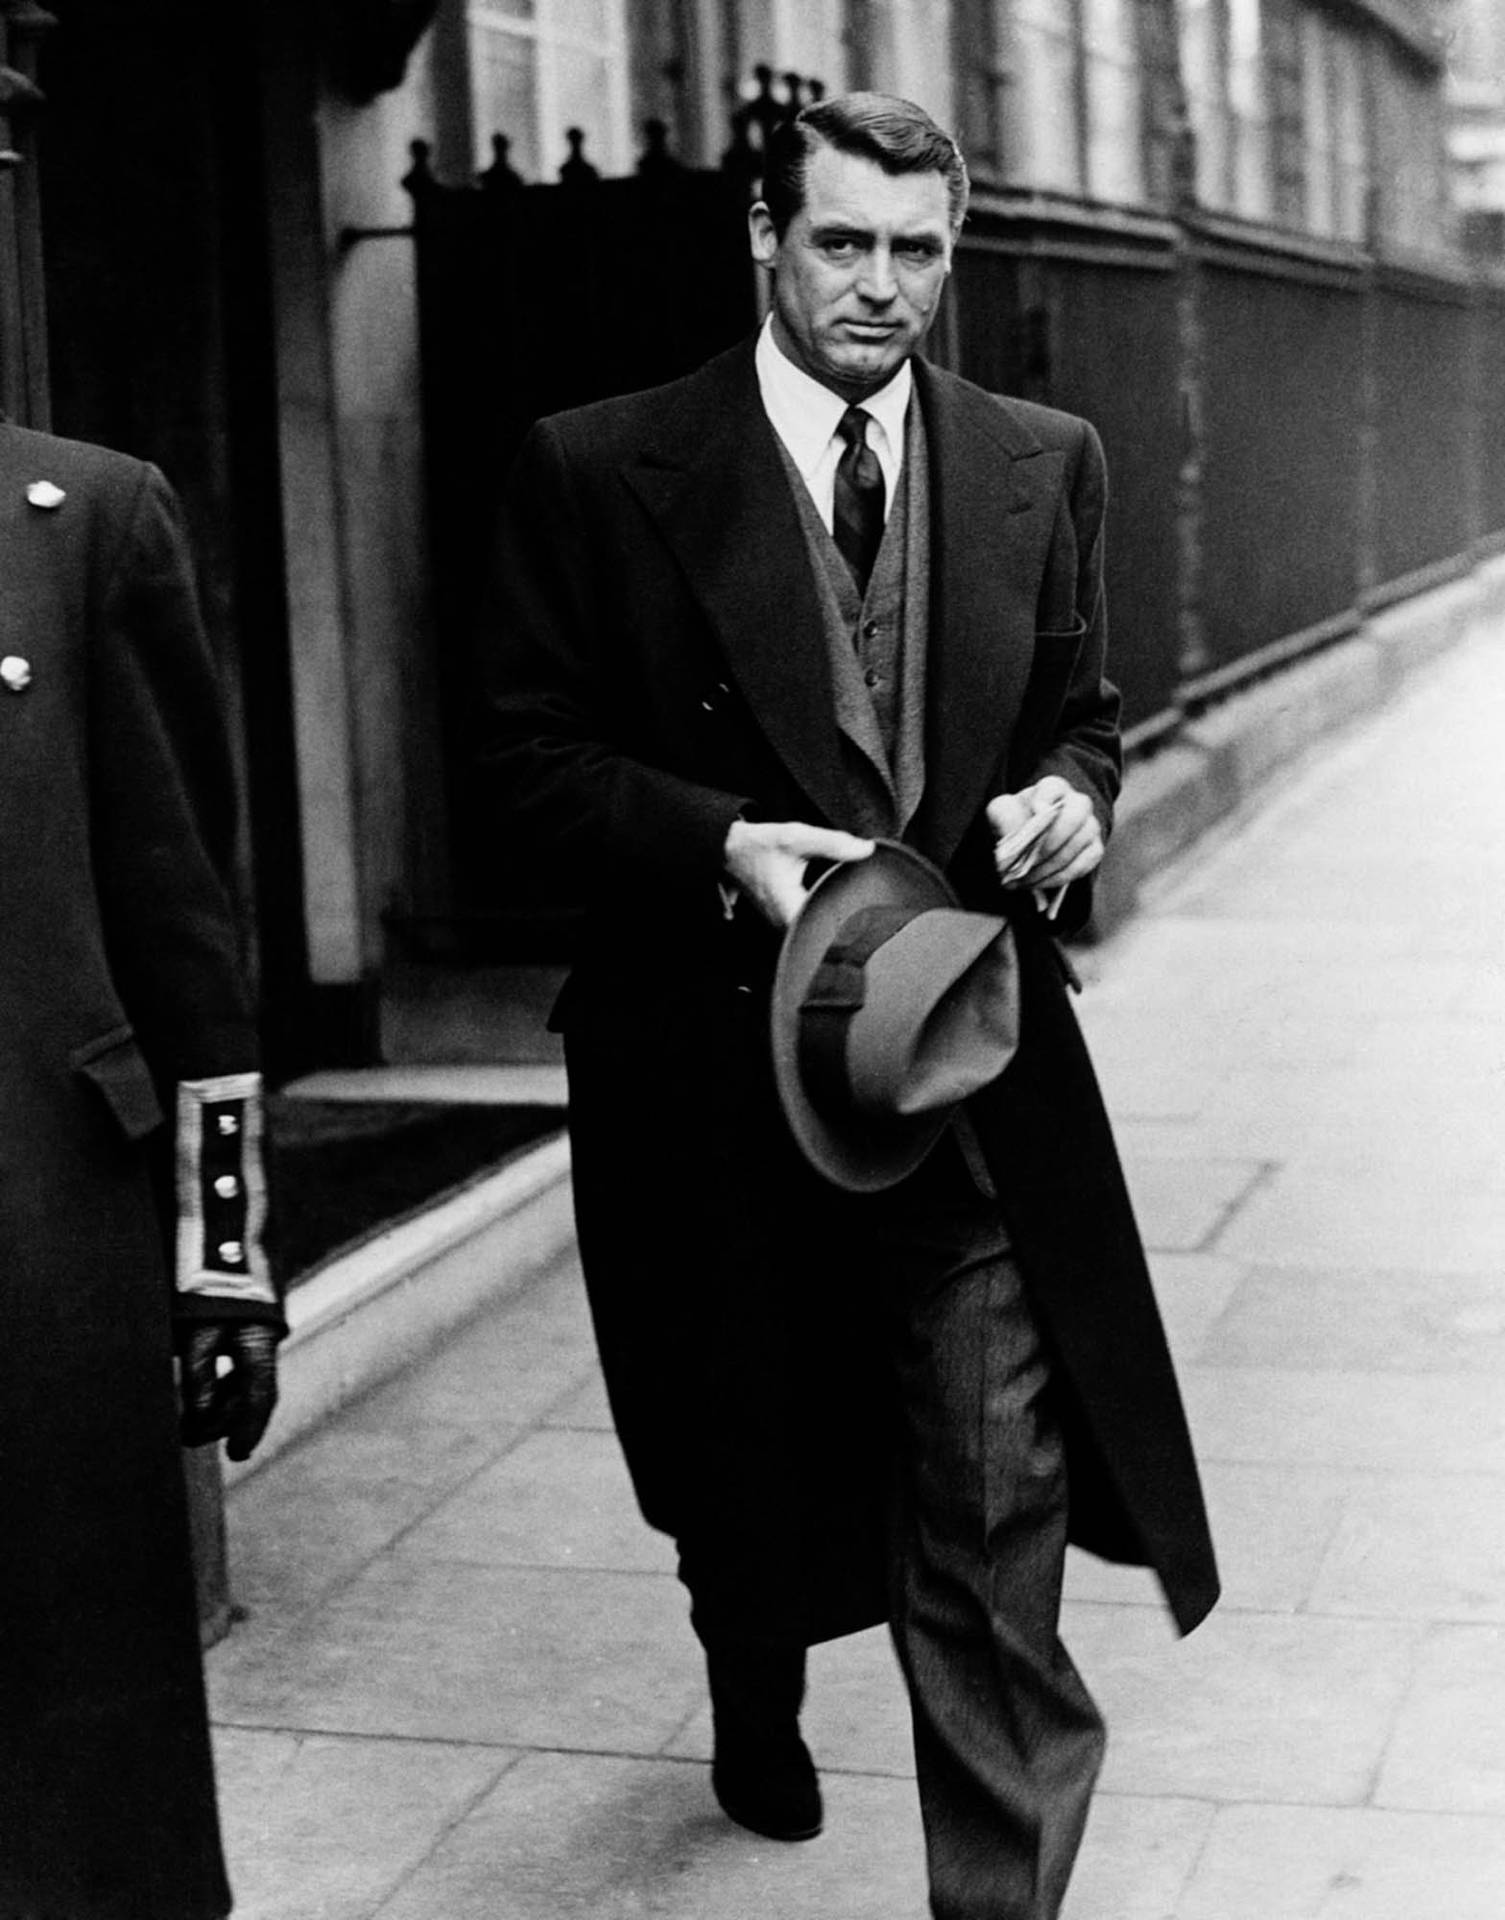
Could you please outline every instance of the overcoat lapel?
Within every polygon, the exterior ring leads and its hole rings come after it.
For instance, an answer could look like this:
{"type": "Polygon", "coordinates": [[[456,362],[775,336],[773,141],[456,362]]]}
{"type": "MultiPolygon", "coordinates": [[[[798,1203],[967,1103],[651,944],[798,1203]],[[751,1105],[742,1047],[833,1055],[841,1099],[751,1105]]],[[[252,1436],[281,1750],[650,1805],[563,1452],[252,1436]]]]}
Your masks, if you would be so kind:
{"type": "MultiPolygon", "coordinates": [[[[713,361],[681,389],[681,403],[658,437],[626,470],[626,480],[662,531],[709,620],[748,705],[790,773],[827,821],[840,821],[848,809],[819,604],[795,503],[759,394],[750,342],[713,361]]],[[[927,660],[926,791],[907,837],[943,865],[991,794],[1002,790],[1008,743],[1032,661],[1035,611],[1060,482],[1061,455],[1043,448],[1017,418],[969,384],[916,360],[914,376],[928,436],[932,589],[927,660]]]]}
{"type": "Polygon", "coordinates": [[[738,686],[773,748],[826,821],[841,821],[846,810],[846,790],[834,720],[834,701],[818,599],[795,502],[758,391],[751,345],[744,345],[712,363],[684,388],[684,404],[660,440],[634,461],[625,478],[661,529],[712,626],[738,686]]]}
{"type": "Polygon", "coordinates": [[[1058,496],[1062,456],[1044,449],[1018,420],[978,390],[922,361],[915,361],[916,384],[929,440],[932,593],[929,634],[925,796],[907,837],[942,866],[988,799],[1003,788],[1008,743],[1032,662],[1036,604],[1058,496]]]}

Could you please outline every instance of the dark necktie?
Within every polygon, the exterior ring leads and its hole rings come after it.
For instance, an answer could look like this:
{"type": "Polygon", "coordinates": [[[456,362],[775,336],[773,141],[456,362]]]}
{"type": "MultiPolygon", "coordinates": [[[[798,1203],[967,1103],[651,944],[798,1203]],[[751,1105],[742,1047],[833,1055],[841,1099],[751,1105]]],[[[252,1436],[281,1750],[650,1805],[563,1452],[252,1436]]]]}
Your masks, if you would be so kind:
{"type": "Polygon", "coordinates": [[[883,534],[885,518],[885,487],[882,469],[876,453],[867,445],[866,435],[870,417],[865,410],[849,406],[838,424],[837,433],[845,443],[836,468],[833,498],[833,535],[837,546],[850,567],[860,591],[865,592],[883,534]]]}

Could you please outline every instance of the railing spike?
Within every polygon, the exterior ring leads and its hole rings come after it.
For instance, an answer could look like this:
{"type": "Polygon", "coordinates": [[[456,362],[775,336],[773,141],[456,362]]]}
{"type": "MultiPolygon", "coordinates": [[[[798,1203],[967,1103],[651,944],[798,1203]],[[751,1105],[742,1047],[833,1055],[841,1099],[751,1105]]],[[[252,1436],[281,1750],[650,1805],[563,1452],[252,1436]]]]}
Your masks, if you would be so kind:
{"type": "Polygon", "coordinates": [[[569,156],[558,170],[560,181],[564,184],[573,186],[590,184],[599,180],[599,173],[595,166],[584,157],[585,132],[580,127],[571,127],[566,130],[566,139],[570,149],[569,156]]]}
{"type": "Polygon", "coordinates": [[[400,184],[415,199],[438,188],[439,184],[431,165],[432,145],[428,139],[414,138],[408,143],[412,163],[410,169],[403,177],[400,184]]]}
{"type": "Polygon", "coordinates": [[[490,144],[493,158],[491,165],[479,175],[479,184],[486,191],[492,193],[509,193],[521,189],[525,184],[523,177],[510,163],[511,140],[503,133],[492,133],[490,144]]]}
{"type": "Polygon", "coordinates": [[[644,150],[637,163],[637,173],[646,178],[662,177],[683,172],[683,164],[668,150],[668,126],[662,119],[654,117],[643,123],[644,150]]]}

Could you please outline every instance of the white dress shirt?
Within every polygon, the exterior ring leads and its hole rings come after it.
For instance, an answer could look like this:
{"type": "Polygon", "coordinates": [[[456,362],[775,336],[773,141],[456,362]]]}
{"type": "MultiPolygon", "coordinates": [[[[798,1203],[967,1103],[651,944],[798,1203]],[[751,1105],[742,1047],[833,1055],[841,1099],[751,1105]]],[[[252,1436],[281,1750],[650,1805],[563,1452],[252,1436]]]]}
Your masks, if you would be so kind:
{"type": "MultiPolygon", "coordinates": [[[[828,532],[832,530],[835,471],[844,445],[836,429],[849,403],[794,364],[776,344],[769,315],[756,344],[755,361],[762,401],[768,418],[801,475],[828,532]]],[[[893,504],[903,460],[906,415],[913,384],[910,362],[906,359],[890,382],[859,404],[870,416],[866,442],[878,458],[885,482],[885,519],[893,504]]]]}

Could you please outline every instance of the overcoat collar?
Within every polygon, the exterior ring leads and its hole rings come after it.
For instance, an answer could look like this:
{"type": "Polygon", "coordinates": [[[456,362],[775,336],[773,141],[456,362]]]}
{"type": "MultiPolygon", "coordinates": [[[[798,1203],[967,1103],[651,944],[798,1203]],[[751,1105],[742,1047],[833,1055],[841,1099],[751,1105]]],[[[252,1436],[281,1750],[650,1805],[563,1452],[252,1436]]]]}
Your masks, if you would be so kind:
{"type": "MultiPolygon", "coordinates": [[[[842,821],[845,790],[820,613],[796,507],[758,391],[751,341],[714,360],[678,387],[656,435],[629,463],[625,478],[662,531],[710,621],[740,689],[775,751],[826,822],[842,821]]],[[[1060,457],[1045,451],[1016,416],[969,384],[917,360],[916,391],[928,434],[932,532],[925,797],[906,837],[944,863],[1003,773],[1009,734],[1023,692],[1032,650],[1034,608],[1049,535],[1060,457]]]]}

